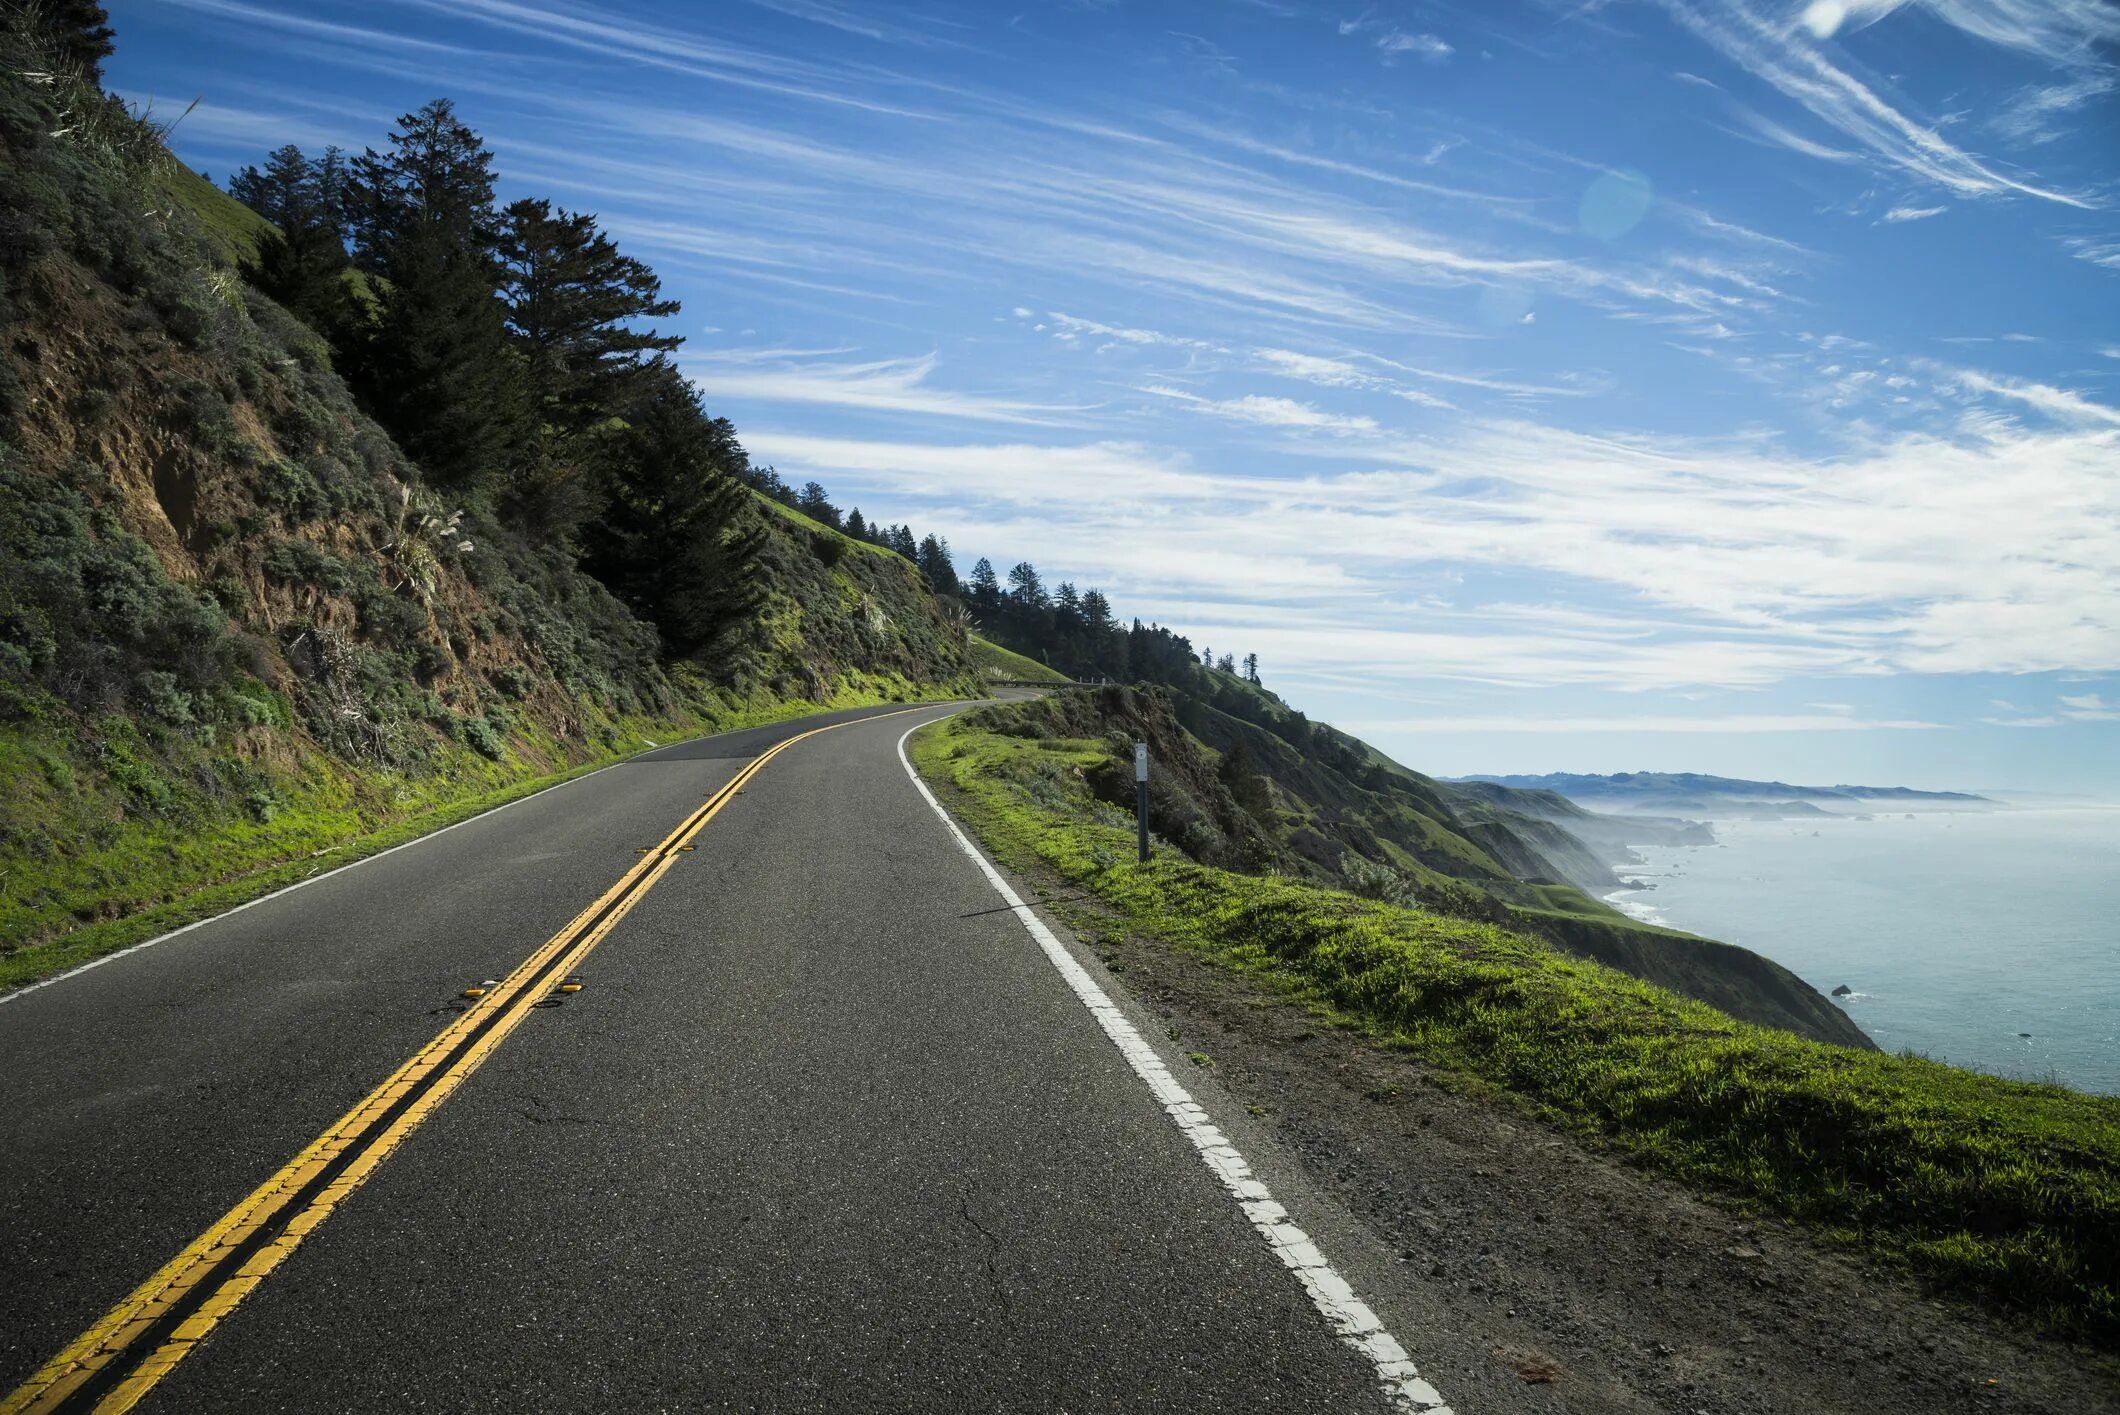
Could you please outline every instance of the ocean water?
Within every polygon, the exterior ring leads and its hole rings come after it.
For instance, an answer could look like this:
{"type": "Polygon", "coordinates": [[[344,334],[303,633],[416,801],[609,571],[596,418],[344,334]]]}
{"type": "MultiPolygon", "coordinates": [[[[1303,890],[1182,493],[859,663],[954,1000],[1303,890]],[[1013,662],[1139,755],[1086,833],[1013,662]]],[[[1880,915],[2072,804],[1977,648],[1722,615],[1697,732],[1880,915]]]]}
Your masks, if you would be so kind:
{"type": "Polygon", "coordinates": [[[1824,993],[1845,983],[1856,995],[1838,1000],[1881,1048],[1911,1048],[1954,1064],[2014,1078],[2052,1080],[2081,1089],[2120,1095],[2120,809],[2007,809],[1990,812],[1714,823],[1717,846],[1635,848],[1643,863],[1618,866],[1620,877],[1645,887],[1608,894],[1607,901],[1640,918],[1748,947],[1782,963],[1824,993]]]}

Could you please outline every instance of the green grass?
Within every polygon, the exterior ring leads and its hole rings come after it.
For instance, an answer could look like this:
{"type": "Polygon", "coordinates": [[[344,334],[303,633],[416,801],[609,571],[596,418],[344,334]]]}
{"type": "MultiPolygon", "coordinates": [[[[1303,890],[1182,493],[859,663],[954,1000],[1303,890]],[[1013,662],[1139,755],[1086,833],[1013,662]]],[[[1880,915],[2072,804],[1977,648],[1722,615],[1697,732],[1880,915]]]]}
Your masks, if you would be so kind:
{"type": "Polygon", "coordinates": [[[974,668],[982,679],[1010,679],[1068,685],[1073,680],[1046,665],[993,643],[975,633],[969,637],[974,668]]]}
{"type": "Polygon", "coordinates": [[[0,840],[0,990],[16,987],[237,905],[661,744],[842,708],[919,700],[923,693],[907,682],[854,675],[821,700],[733,702],[698,694],[694,714],[677,720],[621,719],[605,724],[587,748],[553,742],[529,726],[520,727],[497,762],[464,747],[446,750],[420,774],[356,771],[287,734],[288,764],[241,778],[249,799],[234,799],[228,758],[192,743],[154,749],[123,719],[106,719],[92,765],[69,741],[37,725],[0,727],[0,788],[10,805],[0,840]],[[219,770],[218,795],[199,786],[219,770]]]}
{"type": "Polygon", "coordinates": [[[1014,868],[1056,874],[1145,933],[1262,980],[1427,1063],[1485,1082],[1695,1188],[1806,1223],[1822,1234],[1907,1266],[1934,1283],[2024,1314],[2044,1330],[2102,1341],[2120,1340],[2120,1100],[1971,1073],[1927,1060],[1833,1047],[1739,1022],[1711,1008],[1492,925],[1400,909],[1313,886],[1201,867],[1166,849],[1146,866],[1135,864],[1128,825],[1090,797],[1081,776],[1107,758],[1100,742],[1002,736],[1009,709],[984,709],[922,731],[912,742],[914,759],[994,853],[1014,868]]]}
{"type": "Polygon", "coordinates": [[[259,242],[275,229],[270,222],[179,161],[170,158],[157,164],[153,181],[163,196],[182,205],[196,220],[221,263],[230,268],[255,260],[259,242]]]}
{"type": "Polygon", "coordinates": [[[797,526],[823,536],[833,538],[847,547],[871,554],[885,556],[904,564],[911,564],[895,551],[848,535],[842,531],[818,521],[804,513],[754,488],[750,489],[761,506],[797,526]]]}

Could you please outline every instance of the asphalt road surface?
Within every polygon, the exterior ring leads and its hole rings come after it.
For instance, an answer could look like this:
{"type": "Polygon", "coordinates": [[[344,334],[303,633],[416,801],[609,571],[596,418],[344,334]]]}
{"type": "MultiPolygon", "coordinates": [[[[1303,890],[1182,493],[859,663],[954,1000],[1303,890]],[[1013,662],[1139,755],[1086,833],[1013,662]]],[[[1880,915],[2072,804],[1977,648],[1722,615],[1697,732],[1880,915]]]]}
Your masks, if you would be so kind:
{"type": "Polygon", "coordinates": [[[664,748],[0,1004],[0,1386],[16,1409],[181,1411],[1122,1410],[1390,1410],[1395,1335],[1427,1366],[1379,1253],[1236,1117],[1175,1108],[1154,1089],[1190,1068],[1123,998],[1094,1013],[1100,974],[1033,935],[901,765],[901,734],[951,709],[833,715],[664,748]],[[1337,1268],[1288,1247],[1299,1223],[1337,1268]]]}

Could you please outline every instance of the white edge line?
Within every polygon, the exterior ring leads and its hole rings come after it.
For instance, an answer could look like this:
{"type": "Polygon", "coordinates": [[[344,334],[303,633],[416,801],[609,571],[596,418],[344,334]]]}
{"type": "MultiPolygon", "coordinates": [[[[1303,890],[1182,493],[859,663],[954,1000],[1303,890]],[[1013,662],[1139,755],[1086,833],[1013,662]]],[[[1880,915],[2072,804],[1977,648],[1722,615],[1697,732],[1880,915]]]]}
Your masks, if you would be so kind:
{"type": "MultiPolygon", "coordinates": [[[[633,762],[652,753],[711,740],[715,737],[756,728],[733,728],[721,733],[710,733],[665,744],[654,744],[626,757],[541,788],[361,858],[308,877],[217,913],[129,946],[99,956],[49,977],[0,994],[0,1005],[12,1003],[28,995],[227,918],[307,886],[431,840],[456,829],[490,817],[508,809],[633,762]]],[[[792,718],[758,727],[783,726],[803,719],[792,718]]]]}
{"type": "Polygon", "coordinates": [[[910,728],[897,740],[898,757],[913,785],[1004,901],[1212,1171],[1236,1199],[1248,1219],[1301,1284],[1336,1336],[1370,1360],[1389,1400],[1400,1410],[1428,1415],[1453,1415],[1440,1394],[1419,1376],[1410,1355],[1328,1261],[1310,1237],[1291,1222],[1286,1211],[1196,1100],[1179,1084],[1159,1054],[959,826],[914,769],[906,752],[906,740],[925,723],[910,728]]]}

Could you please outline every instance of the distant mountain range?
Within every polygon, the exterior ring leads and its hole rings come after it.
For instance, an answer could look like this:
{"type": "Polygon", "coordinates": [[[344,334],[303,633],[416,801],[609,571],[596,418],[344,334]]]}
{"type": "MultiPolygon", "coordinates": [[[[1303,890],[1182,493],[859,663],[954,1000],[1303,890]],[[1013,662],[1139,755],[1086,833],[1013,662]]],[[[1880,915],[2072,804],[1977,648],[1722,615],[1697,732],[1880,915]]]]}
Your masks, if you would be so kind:
{"type": "Polygon", "coordinates": [[[1871,810],[1896,805],[1975,808],[1995,804],[1988,798],[1968,793],[1923,791],[1902,787],[1879,787],[1843,784],[1829,787],[1804,786],[1776,781],[1755,781],[1692,773],[1634,772],[1604,775],[1557,773],[1538,775],[1475,775],[1456,779],[1467,782],[1488,782],[1520,790],[1550,791],[1599,810],[1718,816],[1782,816],[1871,810]]]}

